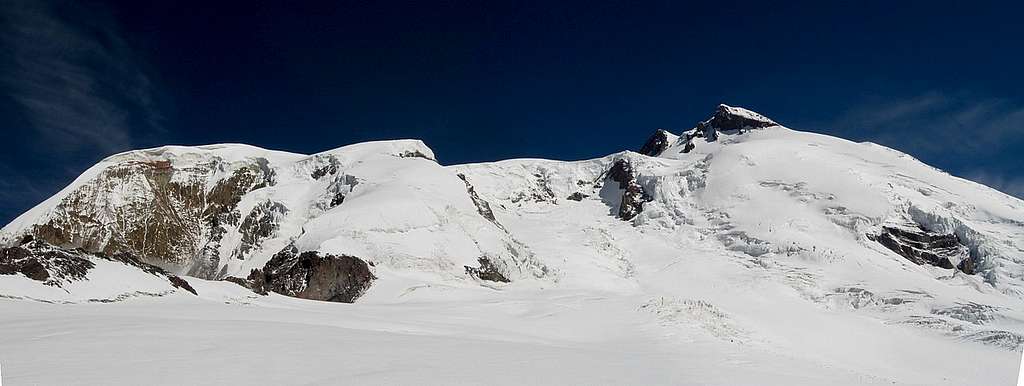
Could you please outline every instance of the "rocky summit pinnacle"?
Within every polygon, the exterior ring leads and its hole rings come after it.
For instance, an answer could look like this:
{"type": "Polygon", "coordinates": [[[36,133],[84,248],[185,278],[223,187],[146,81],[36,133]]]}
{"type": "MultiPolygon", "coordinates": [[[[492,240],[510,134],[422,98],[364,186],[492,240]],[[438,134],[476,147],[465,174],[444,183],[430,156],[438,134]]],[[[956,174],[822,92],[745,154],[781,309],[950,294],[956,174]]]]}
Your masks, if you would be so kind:
{"type": "Polygon", "coordinates": [[[780,126],[775,121],[753,111],[739,107],[735,107],[720,103],[711,117],[703,121],[698,122],[694,128],[681,133],[682,139],[666,130],[661,128],[657,129],[647,140],[640,149],[639,153],[650,156],[660,156],[668,149],[677,144],[682,144],[681,152],[686,153],[693,149],[692,138],[703,138],[708,142],[717,141],[719,133],[742,134],[744,130],[759,129],[774,126],[780,126]]]}
{"type": "Polygon", "coordinates": [[[725,131],[749,129],[755,129],[779,125],[776,122],[760,114],[747,109],[720,104],[711,118],[701,123],[706,126],[714,128],[720,131],[725,131]]]}
{"type": "MultiPolygon", "coordinates": [[[[676,141],[658,153],[659,156],[664,156],[669,148],[677,148],[670,153],[688,153],[697,147],[696,138],[701,138],[708,143],[718,141],[720,133],[731,135],[740,135],[749,130],[766,128],[780,125],[776,122],[756,112],[742,108],[719,104],[712,116],[706,120],[698,122],[694,128],[684,131],[676,141]]],[[[658,132],[648,141],[649,143],[657,139],[658,132]]],[[[648,148],[646,144],[644,149],[648,148]]]]}
{"type": "Polygon", "coordinates": [[[776,122],[758,113],[742,108],[729,106],[721,103],[717,108],[713,116],[707,120],[698,123],[696,133],[710,141],[713,141],[717,139],[718,132],[741,132],[746,129],[756,129],[778,125],[776,122]]]}

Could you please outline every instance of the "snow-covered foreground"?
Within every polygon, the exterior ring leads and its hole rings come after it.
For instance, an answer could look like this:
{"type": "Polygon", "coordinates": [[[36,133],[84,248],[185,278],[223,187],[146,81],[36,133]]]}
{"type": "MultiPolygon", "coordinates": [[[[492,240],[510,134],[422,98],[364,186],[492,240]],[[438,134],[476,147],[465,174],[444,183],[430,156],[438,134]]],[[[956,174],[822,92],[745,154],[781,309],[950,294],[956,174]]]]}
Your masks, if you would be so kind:
{"type": "MultiPolygon", "coordinates": [[[[5,304],[2,338],[4,373],[9,384],[467,384],[605,384],[610,383],[675,384],[730,378],[720,370],[754,359],[736,349],[714,355],[729,362],[709,363],[707,353],[696,352],[684,356],[636,328],[629,315],[613,318],[598,328],[589,321],[601,315],[602,299],[567,295],[542,304],[511,299],[480,304],[360,305],[321,304],[277,298],[258,305],[138,301],[113,305],[58,306],[28,303],[5,304]],[[60,318],[39,316],[60,313],[60,318]]],[[[772,370],[765,355],[743,377],[761,374],[770,378],[781,369],[772,370]]],[[[789,376],[774,375],[780,382],[789,376]]]]}
{"type": "MultiPolygon", "coordinates": [[[[822,350],[783,351],[756,344],[690,337],[680,331],[667,331],[636,310],[631,300],[560,291],[537,294],[504,294],[485,301],[421,302],[390,304],[334,304],[279,297],[259,298],[225,287],[225,303],[179,297],[171,299],[138,299],[112,304],[59,305],[4,300],[0,305],[0,354],[5,384],[378,384],[776,384],[780,385],[861,384],[1013,384],[1017,357],[982,348],[966,351],[952,342],[921,336],[908,329],[873,337],[866,333],[882,331],[863,322],[838,324],[834,329],[857,328],[865,333],[841,334],[815,344],[822,350]]],[[[212,292],[206,284],[196,289],[212,292]]]]}

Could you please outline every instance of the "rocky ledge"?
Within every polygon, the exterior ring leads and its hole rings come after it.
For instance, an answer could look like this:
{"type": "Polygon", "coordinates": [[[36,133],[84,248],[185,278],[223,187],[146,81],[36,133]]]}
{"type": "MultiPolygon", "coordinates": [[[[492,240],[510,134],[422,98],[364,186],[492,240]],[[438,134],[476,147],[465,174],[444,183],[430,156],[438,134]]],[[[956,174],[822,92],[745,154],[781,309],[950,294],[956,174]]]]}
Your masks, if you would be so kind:
{"type": "Polygon", "coordinates": [[[930,265],[948,269],[958,269],[964,273],[975,274],[975,264],[968,249],[955,234],[939,234],[920,228],[885,226],[878,235],[869,234],[868,237],[918,265],[930,265]]]}
{"type": "Polygon", "coordinates": [[[621,197],[616,215],[623,220],[631,220],[643,211],[643,204],[652,200],[651,195],[645,191],[643,187],[637,180],[637,175],[629,161],[622,159],[618,159],[606,173],[606,179],[605,184],[616,183],[618,188],[623,191],[621,197]]]}
{"type": "Polygon", "coordinates": [[[719,131],[737,131],[753,129],[758,129],[778,125],[776,122],[758,113],[741,108],[720,104],[711,118],[697,125],[702,127],[719,131]]]}
{"type": "Polygon", "coordinates": [[[293,245],[276,254],[262,269],[253,269],[246,279],[232,277],[224,279],[249,288],[255,292],[264,295],[272,291],[278,294],[312,300],[352,303],[365,292],[376,278],[365,261],[354,256],[325,254],[314,251],[299,252],[293,245]]]}
{"type": "Polygon", "coordinates": [[[82,249],[64,249],[26,236],[19,245],[0,249],[0,275],[11,275],[20,274],[30,279],[41,282],[46,285],[62,288],[72,282],[88,280],[88,275],[96,266],[95,260],[100,259],[123,264],[151,275],[166,278],[172,287],[184,290],[194,294],[198,294],[186,280],[171,274],[158,267],[146,263],[134,256],[126,253],[108,254],[97,252],[88,252],[82,249]]]}
{"type": "Polygon", "coordinates": [[[652,134],[644,144],[639,151],[639,153],[649,156],[656,157],[665,151],[678,138],[664,129],[659,128],[652,134]]]}

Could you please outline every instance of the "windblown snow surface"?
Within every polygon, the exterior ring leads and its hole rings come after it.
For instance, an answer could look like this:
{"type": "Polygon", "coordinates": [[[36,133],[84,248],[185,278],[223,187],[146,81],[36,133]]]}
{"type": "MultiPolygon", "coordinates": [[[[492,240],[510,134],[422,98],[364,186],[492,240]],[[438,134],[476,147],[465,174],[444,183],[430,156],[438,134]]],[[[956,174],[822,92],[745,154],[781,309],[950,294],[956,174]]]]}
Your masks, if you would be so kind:
{"type": "MultiPolygon", "coordinates": [[[[417,140],[363,144],[327,152],[346,159],[347,173],[359,179],[342,205],[325,210],[311,205],[327,183],[304,181],[294,169],[317,157],[273,152],[279,184],[254,191],[240,205],[247,208],[265,197],[276,197],[290,209],[277,237],[264,243],[268,251],[253,260],[228,262],[232,274],[261,266],[271,254],[290,242],[302,249],[354,254],[374,263],[375,282],[354,304],[309,301],[273,294],[261,296],[230,282],[188,278],[199,296],[166,287],[166,282],[99,263],[88,280],[61,288],[41,285],[21,275],[0,275],[0,360],[5,384],[380,384],[1009,385],[1017,381],[1024,330],[1024,201],[949,175],[883,146],[775,127],[721,133],[711,142],[698,137],[686,153],[686,135],[656,158],[629,152],[576,162],[526,159],[440,167],[417,140]],[[977,274],[913,263],[870,239],[888,225],[956,235],[979,265],[977,274]],[[646,197],[638,216],[620,219],[623,191],[606,173],[619,160],[627,161],[646,197]],[[465,272],[481,256],[494,256],[512,282],[484,281],[465,272]],[[467,186],[493,211],[494,222],[479,214],[467,186]],[[428,157],[397,158],[392,155],[410,145],[428,157]]],[[[60,194],[3,229],[8,236],[48,215],[60,194]]],[[[238,157],[266,150],[231,146],[238,157]]],[[[200,148],[175,148],[181,154],[204,153],[200,148]]]]}

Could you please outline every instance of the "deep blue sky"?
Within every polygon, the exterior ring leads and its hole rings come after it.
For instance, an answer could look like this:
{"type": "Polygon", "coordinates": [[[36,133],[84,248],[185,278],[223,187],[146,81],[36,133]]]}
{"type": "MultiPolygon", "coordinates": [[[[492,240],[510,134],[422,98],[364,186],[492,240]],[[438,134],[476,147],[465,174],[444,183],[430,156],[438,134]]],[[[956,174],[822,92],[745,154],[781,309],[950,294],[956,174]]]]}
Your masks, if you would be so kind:
{"type": "Polygon", "coordinates": [[[751,108],[795,129],[822,132],[858,141],[871,140],[899,149],[943,169],[1024,197],[1024,97],[1020,71],[1024,57],[1024,34],[1020,27],[1021,3],[946,2],[823,2],[803,3],[575,1],[505,2],[211,2],[158,1],[80,2],[10,0],[0,6],[0,125],[6,145],[0,155],[0,223],[4,223],[59,190],[85,169],[106,155],[128,149],[162,145],[238,142],[308,154],[359,141],[400,138],[423,138],[444,164],[526,157],[581,159],[639,147],[654,128],[665,127],[677,132],[708,116],[719,102],[751,108]]]}

